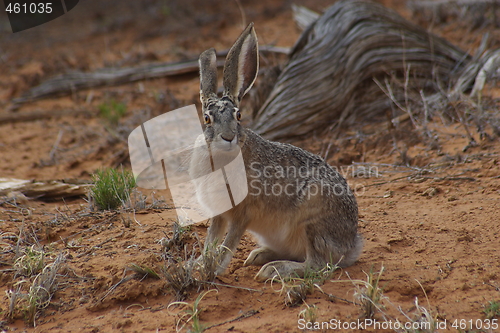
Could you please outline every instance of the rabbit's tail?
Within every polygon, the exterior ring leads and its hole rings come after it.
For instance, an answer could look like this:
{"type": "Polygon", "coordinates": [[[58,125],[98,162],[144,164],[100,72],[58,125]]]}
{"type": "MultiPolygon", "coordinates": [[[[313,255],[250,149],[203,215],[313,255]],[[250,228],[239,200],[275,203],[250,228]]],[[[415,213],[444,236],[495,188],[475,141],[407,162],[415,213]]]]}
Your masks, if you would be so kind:
{"type": "Polygon", "coordinates": [[[362,251],[364,242],[363,239],[360,234],[357,234],[354,241],[354,246],[345,253],[342,259],[338,264],[341,267],[346,267],[350,266],[356,262],[360,255],[362,251]]]}

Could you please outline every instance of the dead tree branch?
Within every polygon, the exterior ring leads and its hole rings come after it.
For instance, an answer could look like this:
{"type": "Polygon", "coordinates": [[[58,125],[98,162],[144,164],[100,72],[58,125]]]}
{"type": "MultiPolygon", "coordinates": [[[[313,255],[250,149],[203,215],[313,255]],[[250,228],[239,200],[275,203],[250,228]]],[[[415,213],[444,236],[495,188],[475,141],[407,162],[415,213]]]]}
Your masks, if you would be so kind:
{"type": "MultiPolygon", "coordinates": [[[[54,77],[29,90],[20,97],[13,100],[13,104],[19,104],[57,95],[67,95],[83,89],[105,86],[111,86],[143,80],[163,77],[174,76],[191,73],[198,73],[198,59],[193,60],[165,63],[148,64],[136,67],[120,68],[108,68],[89,73],[81,72],[74,72],[62,74],[54,77]]],[[[288,54],[289,49],[270,45],[261,47],[260,52],[266,52],[288,54]]],[[[226,57],[228,50],[224,50],[216,54],[220,57],[226,57]]],[[[220,67],[224,64],[224,60],[220,60],[217,65],[220,67]]]]}
{"type": "Polygon", "coordinates": [[[440,85],[459,94],[471,88],[478,72],[487,60],[480,57],[473,65],[471,56],[446,40],[430,33],[423,28],[408,21],[395,12],[377,3],[358,0],[342,0],[333,5],[314,23],[308,26],[292,49],[289,61],[279,76],[275,85],[262,106],[256,108],[253,125],[255,130],[270,139],[280,139],[297,137],[333,126],[334,130],[363,121],[385,118],[393,103],[375,83],[387,81],[394,86],[393,100],[406,106],[410,92],[420,100],[421,91],[427,96],[438,93],[440,85]]]}

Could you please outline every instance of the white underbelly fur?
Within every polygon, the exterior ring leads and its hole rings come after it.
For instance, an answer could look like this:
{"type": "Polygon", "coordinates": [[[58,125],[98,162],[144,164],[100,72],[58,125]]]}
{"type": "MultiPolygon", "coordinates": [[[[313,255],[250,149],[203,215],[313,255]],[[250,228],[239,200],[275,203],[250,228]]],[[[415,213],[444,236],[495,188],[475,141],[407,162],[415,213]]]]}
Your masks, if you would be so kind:
{"type": "Polygon", "coordinates": [[[295,223],[275,225],[276,220],[266,219],[266,221],[263,220],[259,223],[251,223],[248,229],[257,240],[260,246],[267,247],[284,256],[284,258],[301,261],[305,260],[306,256],[306,251],[307,239],[303,228],[299,228],[295,223]]]}

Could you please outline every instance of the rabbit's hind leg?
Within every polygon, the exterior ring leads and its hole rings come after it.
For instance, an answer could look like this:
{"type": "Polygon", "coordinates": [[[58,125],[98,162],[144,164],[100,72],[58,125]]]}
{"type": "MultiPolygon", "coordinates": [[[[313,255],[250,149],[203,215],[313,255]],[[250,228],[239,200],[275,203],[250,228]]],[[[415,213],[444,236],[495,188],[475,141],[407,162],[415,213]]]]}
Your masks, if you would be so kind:
{"type": "Polygon", "coordinates": [[[324,234],[320,233],[314,225],[310,225],[306,229],[307,240],[305,261],[301,262],[296,261],[282,260],[272,261],[265,264],[257,274],[255,279],[259,281],[264,281],[279,276],[282,278],[294,277],[298,277],[302,278],[308,270],[320,270],[327,265],[328,261],[335,263],[343,257],[337,253],[339,251],[332,250],[332,242],[327,236],[325,239],[324,234]]]}

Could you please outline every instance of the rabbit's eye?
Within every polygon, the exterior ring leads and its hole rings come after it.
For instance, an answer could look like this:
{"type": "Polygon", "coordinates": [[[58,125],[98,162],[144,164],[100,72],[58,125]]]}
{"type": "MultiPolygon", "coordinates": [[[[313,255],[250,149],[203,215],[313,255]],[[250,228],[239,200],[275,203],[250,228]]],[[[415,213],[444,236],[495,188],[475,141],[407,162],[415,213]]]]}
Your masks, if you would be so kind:
{"type": "Polygon", "coordinates": [[[205,124],[210,124],[211,120],[210,116],[206,114],[204,116],[204,120],[205,124]]]}
{"type": "Polygon", "coordinates": [[[241,113],[242,112],[238,111],[236,113],[236,120],[240,121],[241,119],[241,113]]]}

